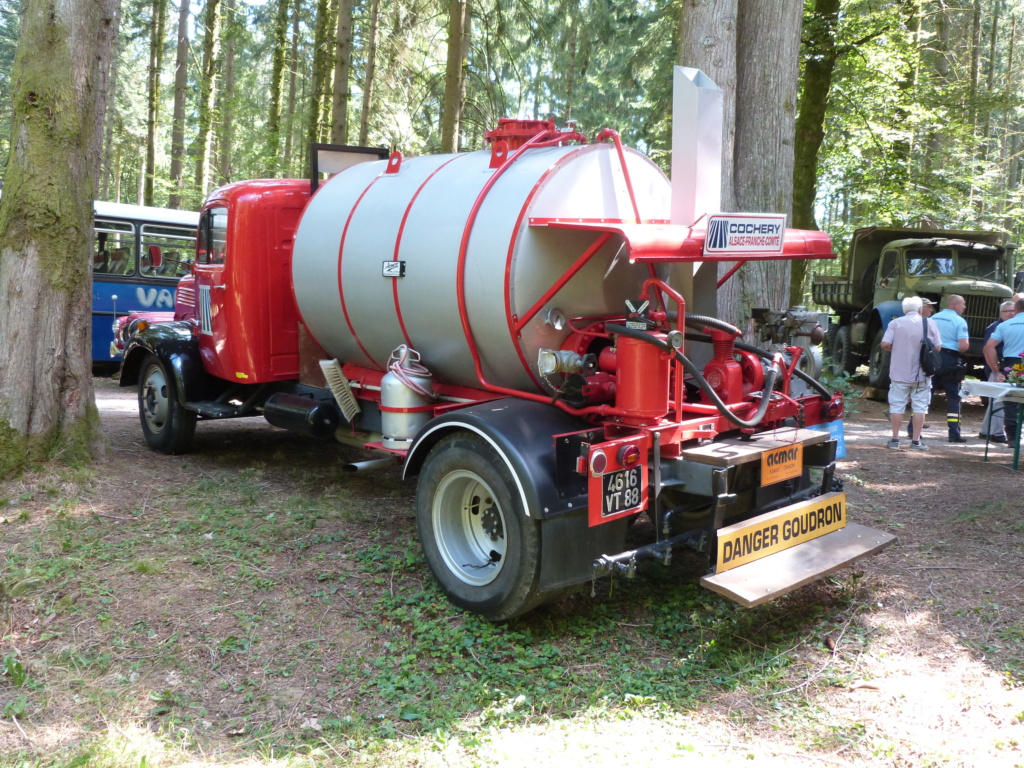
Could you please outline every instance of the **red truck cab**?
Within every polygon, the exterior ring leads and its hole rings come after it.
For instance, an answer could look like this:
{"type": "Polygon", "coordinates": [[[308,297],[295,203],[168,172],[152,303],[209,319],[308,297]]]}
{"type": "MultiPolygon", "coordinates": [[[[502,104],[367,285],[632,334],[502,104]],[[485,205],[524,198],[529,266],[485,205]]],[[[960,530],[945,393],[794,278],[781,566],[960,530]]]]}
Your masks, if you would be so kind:
{"type": "MultiPolygon", "coordinates": [[[[309,180],[262,180],[234,183],[219,188],[209,196],[201,212],[194,275],[194,315],[204,369],[213,376],[228,381],[250,384],[296,379],[299,367],[298,337],[299,317],[292,287],[291,268],[294,238],[299,218],[310,197],[309,180]]],[[[187,306],[178,308],[179,319],[183,319],[187,306]]]]}

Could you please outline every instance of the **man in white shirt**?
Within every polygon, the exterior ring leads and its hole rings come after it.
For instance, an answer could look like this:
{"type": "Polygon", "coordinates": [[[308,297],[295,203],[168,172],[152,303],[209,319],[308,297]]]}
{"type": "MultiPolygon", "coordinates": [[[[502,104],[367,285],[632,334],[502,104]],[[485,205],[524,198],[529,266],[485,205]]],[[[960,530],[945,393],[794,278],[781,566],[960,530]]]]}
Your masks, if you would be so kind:
{"type": "MultiPolygon", "coordinates": [[[[920,437],[931,399],[931,379],[923,373],[920,366],[920,352],[924,331],[921,310],[923,303],[920,297],[914,296],[905,298],[902,305],[904,316],[891,321],[885,331],[881,344],[883,349],[890,352],[890,385],[888,395],[892,436],[886,447],[893,449],[900,449],[899,434],[904,412],[909,401],[912,409],[910,449],[927,450],[920,437]]],[[[941,337],[934,323],[928,322],[928,337],[937,351],[941,348],[941,337]]]]}

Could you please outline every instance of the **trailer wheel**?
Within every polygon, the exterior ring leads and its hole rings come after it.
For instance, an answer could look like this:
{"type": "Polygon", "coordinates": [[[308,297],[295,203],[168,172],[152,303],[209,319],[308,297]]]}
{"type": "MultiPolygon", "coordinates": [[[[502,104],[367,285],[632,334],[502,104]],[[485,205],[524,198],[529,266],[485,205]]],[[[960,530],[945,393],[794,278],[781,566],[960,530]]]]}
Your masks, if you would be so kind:
{"type": "Polygon", "coordinates": [[[152,449],[167,454],[178,454],[190,449],[196,426],[197,415],[185,409],[178,400],[174,378],[168,375],[164,364],[155,355],[149,355],[141,368],[138,391],[139,412],[142,429],[147,443],[152,449]]]}
{"type": "Polygon", "coordinates": [[[830,370],[832,374],[838,376],[844,373],[855,373],[858,362],[856,354],[852,351],[851,329],[849,325],[841,326],[836,332],[830,350],[831,363],[830,370]]]}
{"type": "Polygon", "coordinates": [[[879,329],[873,341],[869,361],[868,382],[870,386],[880,389],[887,389],[890,384],[889,368],[890,358],[890,353],[880,347],[885,330],[879,329]]]}
{"type": "Polygon", "coordinates": [[[417,527],[428,565],[450,600],[461,607],[492,620],[503,620],[522,614],[542,602],[539,587],[540,540],[539,523],[526,515],[522,500],[507,466],[485,442],[473,436],[461,434],[444,438],[427,456],[419,479],[417,493],[417,527]]]}

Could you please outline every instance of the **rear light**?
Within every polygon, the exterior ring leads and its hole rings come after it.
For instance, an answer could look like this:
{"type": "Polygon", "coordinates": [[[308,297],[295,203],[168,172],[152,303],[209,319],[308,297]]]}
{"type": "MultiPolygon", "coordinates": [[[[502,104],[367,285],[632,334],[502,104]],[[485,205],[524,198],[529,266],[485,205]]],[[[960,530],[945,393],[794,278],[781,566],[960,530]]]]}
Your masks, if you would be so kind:
{"type": "Polygon", "coordinates": [[[608,464],[608,459],[605,453],[600,450],[592,452],[590,459],[590,470],[593,475],[601,475],[606,471],[608,464]]]}
{"type": "Polygon", "coordinates": [[[835,398],[826,405],[824,409],[824,416],[827,421],[835,421],[843,415],[844,407],[843,402],[840,398],[835,398]]]}
{"type": "Polygon", "coordinates": [[[636,445],[628,444],[621,447],[617,456],[620,466],[626,469],[633,467],[638,463],[641,457],[641,451],[636,445]]]}

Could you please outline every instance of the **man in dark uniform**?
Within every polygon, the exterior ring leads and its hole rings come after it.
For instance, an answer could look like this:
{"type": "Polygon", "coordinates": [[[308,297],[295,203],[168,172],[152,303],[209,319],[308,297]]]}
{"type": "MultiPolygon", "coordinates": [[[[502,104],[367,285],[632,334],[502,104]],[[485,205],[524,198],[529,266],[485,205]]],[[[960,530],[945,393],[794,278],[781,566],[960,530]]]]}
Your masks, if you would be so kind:
{"type": "MultiPolygon", "coordinates": [[[[1005,370],[1022,362],[1024,355],[1024,297],[1015,302],[1016,315],[997,326],[984,348],[984,355],[987,363],[996,373],[996,381],[1006,381],[1005,370]],[[996,349],[1001,342],[1003,346],[1003,358],[997,359],[996,349]]],[[[1016,432],[1018,416],[1018,404],[1006,402],[1004,412],[1004,429],[1008,442],[1013,439],[1016,432]]]]}
{"type": "MultiPolygon", "coordinates": [[[[1007,442],[1004,436],[1003,417],[1003,409],[1001,404],[997,404],[993,398],[981,398],[986,405],[986,411],[983,417],[979,437],[998,443],[1007,442]]],[[[1008,300],[999,305],[999,318],[986,327],[982,337],[985,344],[998,326],[1015,315],[1014,301],[1008,300]]],[[[995,374],[986,361],[983,370],[983,381],[996,381],[995,374]]],[[[1003,346],[1001,342],[996,348],[996,359],[1002,358],[1003,346]]]]}
{"type": "Polygon", "coordinates": [[[966,302],[962,296],[951,294],[946,298],[946,309],[936,314],[932,319],[939,329],[942,340],[942,365],[934,378],[935,389],[943,389],[946,395],[947,410],[948,441],[952,443],[967,443],[961,433],[961,398],[959,392],[960,384],[967,369],[962,360],[962,355],[968,350],[969,344],[968,326],[962,316],[966,308],[966,302]]]}

